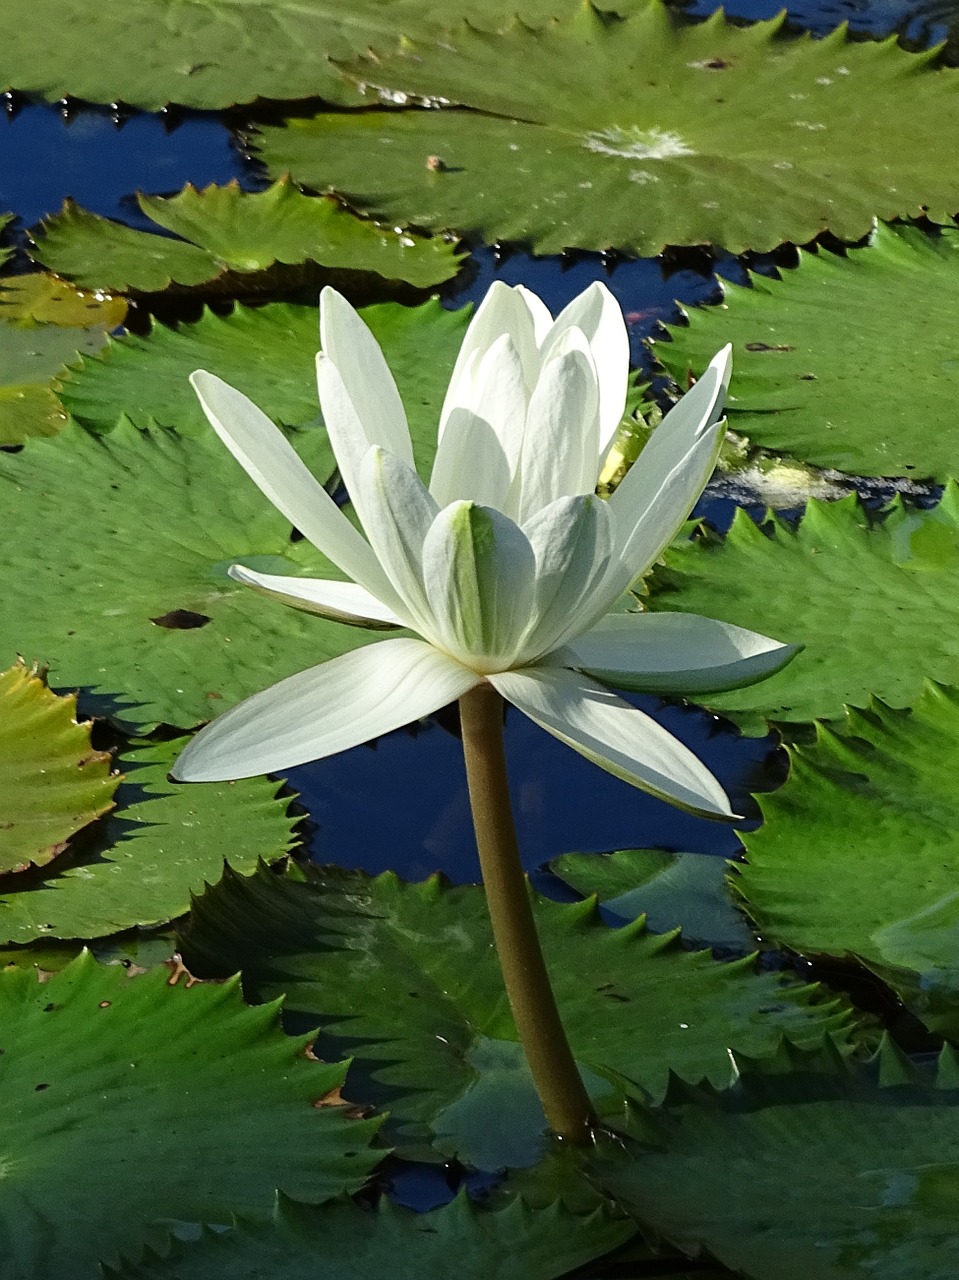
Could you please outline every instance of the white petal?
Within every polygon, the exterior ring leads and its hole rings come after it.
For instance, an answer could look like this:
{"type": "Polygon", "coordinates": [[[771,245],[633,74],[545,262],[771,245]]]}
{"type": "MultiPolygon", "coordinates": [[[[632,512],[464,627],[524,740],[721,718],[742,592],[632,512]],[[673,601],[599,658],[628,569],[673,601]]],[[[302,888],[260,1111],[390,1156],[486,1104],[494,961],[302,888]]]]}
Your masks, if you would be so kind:
{"type": "Polygon", "coordinates": [[[189,378],[212,428],[265,495],[298,530],[342,570],[386,603],[395,604],[395,595],[372,550],[302,462],[284,435],[256,405],[240,392],[209,372],[196,371],[189,378]]]}
{"type": "Polygon", "coordinates": [[[600,767],[634,785],[691,813],[734,820],[725,792],[712,774],[687,748],[650,717],[581,674],[558,667],[544,666],[489,675],[488,679],[501,695],[549,732],[600,767]]]}
{"type": "Polygon", "coordinates": [[[408,625],[403,620],[362,587],[354,583],[308,578],[262,574],[236,563],[229,568],[230,577],[268,597],[295,608],[350,625],[355,625],[378,629],[389,629],[408,625]]]}
{"type": "Polygon", "coordinates": [[[423,544],[423,576],[435,629],[432,638],[450,653],[479,670],[500,669],[513,663],[521,639],[529,624],[534,599],[535,557],[527,537],[515,523],[494,508],[464,502],[452,504],[438,514],[423,544]]]}
{"type": "Polygon", "coordinates": [[[553,325],[553,317],[548,307],[537,295],[523,285],[517,285],[514,290],[520,297],[529,311],[533,321],[534,335],[537,347],[541,347],[553,325]]]}
{"type": "Polygon", "coordinates": [[[218,781],[278,772],[343,751],[416,720],[461,697],[480,681],[475,674],[418,639],[396,638],[364,647],[281,681],[225,713],[201,731],[182,752],[171,774],[180,781],[218,781]]]}
{"type": "Polygon", "coordinates": [[[405,411],[394,379],[378,343],[363,320],[348,302],[332,288],[326,286],[320,295],[320,331],[323,353],[336,366],[356,414],[366,433],[366,445],[360,452],[361,458],[370,444],[378,444],[413,466],[413,454],[405,411]]]}
{"type": "Polygon", "coordinates": [[[688,694],[727,690],[754,683],[782,668],[800,651],[801,646],[784,644],[740,627],[698,615],[678,613],[625,613],[608,615],[588,633],[573,640],[554,656],[559,662],[582,669],[603,682],[637,691],[688,694]]]}
{"type": "Polygon", "coordinates": [[[509,509],[522,524],[557,498],[589,493],[595,490],[598,469],[599,397],[595,370],[587,349],[577,349],[578,342],[586,343],[578,330],[572,329],[545,365],[530,399],[519,462],[509,509]]]}
{"type": "Polygon", "coordinates": [[[550,353],[553,345],[567,328],[576,327],[583,331],[588,342],[598,377],[600,392],[600,452],[604,454],[619,425],[625,408],[628,385],[630,352],[628,332],[620,305],[607,287],[600,282],[594,282],[560,313],[541,353],[544,360],[550,353]]]}

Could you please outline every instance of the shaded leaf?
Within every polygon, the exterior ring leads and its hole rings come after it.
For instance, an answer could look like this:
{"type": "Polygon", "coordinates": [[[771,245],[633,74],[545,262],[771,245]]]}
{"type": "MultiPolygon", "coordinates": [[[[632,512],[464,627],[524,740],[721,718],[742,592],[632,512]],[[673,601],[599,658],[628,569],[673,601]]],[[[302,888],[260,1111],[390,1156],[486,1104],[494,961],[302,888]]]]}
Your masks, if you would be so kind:
{"type": "Polygon", "coordinates": [[[89,723],[79,724],[75,720],[76,696],[58,697],[46,687],[43,676],[19,663],[0,675],[0,873],[17,872],[33,864],[47,863],[62,850],[68,838],[111,808],[120,777],[111,773],[111,755],[92,749],[89,723]]]}
{"type": "MultiPolygon", "coordinates": [[[[14,249],[10,246],[0,244],[0,267],[14,254],[14,249]]],[[[0,237],[5,228],[11,224],[15,216],[14,214],[4,214],[0,213],[0,237]]]]}
{"type": "Polygon", "coordinates": [[[944,223],[959,206],[959,177],[941,158],[959,137],[959,76],[937,65],[935,53],[907,54],[893,38],[883,43],[851,42],[843,28],[821,40],[780,35],[783,17],[741,28],[727,23],[721,12],[699,25],[682,25],[656,0],[622,23],[584,4],[567,20],[532,29],[519,22],[495,36],[463,23],[439,41],[405,40],[350,64],[350,75],[392,105],[360,112],[324,113],[262,130],[256,147],[273,174],[285,172],[316,190],[335,190],[372,216],[440,229],[455,228],[489,242],[518,241],[541,253],[614,247],[639,255],[658,254],[666,244],[719,244],[734,252],[810,240],[826,228],[851,241],[867,233],[875,216],[915,215],[922,209],[944,223]],[[935,116],[935,130],[918,129],[915,122],[935,116]],[[423,105],[452,105],[470,109],[419,110],[423,105]]]}
{"type": "Polygon", "coordinates": [[[141,210],[159,226],[180,239],[128,227],[86,211],[71,201],[37,233],[34,257],[83,286],[146,293],[164,291],[169,285],[219,287],[234,291],[258,287],[255,278],[277,264],[315,263],[328,269],[373,273],[388,280],[402,280],[423,289],[455,276],[460,261],[453,243],[438,237],[429,238],[358,219],[332,199],[305,196],[283,178],[264,192],[243,192],[237,182],[198,190],[189,185],[173,198],[137,196],[141,210]]]}
{"type": "Polygon", "coordinates": [[[121,1255],[136,1255],[145,1242],[164,1240],[164,1218],[227,1224],[233,1214],[268,1216],[276,1188],[315,1204],[360,1186],[376,1161],[368,1146],[377,1122],[349,1120],[341,1107],[314,1104],[339,1086],[344,1067],[308,1060],[303,1039],[289,1039],[278,1032],[276,1006],[250,1011],[239,998],[236,985],[171,984],[165,966],[132,980],[118,966],[99,966],[87,953],[41,986],[32,975],[17,970],[0,972],[0,1065],[5,1103],[4,1176],[0,1183],[0,1234],[5,1280],[37,1280],[54,1275],[96,1280],[99,1258],[118,1265],[121,1255]]]}
{"type": "Polygon", "coordinates": [[[96,328],[110,330],[122,325],[127,313],[126,299],[108,295],[99,290],[89,292],[43,271],[0,278],[0,320],[10,323],[57,325],[67,328],[96,328]]]}

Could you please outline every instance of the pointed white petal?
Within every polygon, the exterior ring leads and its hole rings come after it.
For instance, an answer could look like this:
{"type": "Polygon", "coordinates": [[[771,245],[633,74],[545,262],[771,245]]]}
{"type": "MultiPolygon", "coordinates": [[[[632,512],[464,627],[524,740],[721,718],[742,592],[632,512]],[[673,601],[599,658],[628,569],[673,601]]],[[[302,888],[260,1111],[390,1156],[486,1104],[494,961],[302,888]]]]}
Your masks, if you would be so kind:
{"type": "Polygon", "coordinates": [[[397,638],[367,646],[283,680],[225,713],[199,732],[180,756],[171,774],[180,781],[218,781],[278,772],[346,750],[427,715],[462,696],[478,683],[480,677],[418,639],[397,638]]]}
{"type": "Polygon", "coordinates": [[[332,288],[326,286],[320,295],[320,333],[323,353],[336,366],[355,411],[367,434],[367,445],[378,444],[412,466],[414,461],[405,411],[394,379],[378,343],[363,320],[348,302],[332,288]]]}
{"type": "Polygon", "coordinates": [[[565,665],[580,668],[603,682],[636,691],[688,694],[729,690],[757,682],[784,666],[802,649],[717,620],[692,614],[674,613],[625,613],[608,615],[589,632],[571,641],[554,657],[565,665]]]}
{"type": "Polygon", "coordinates": [[[523,285],[519,285],[514,288],[529,311],[533,321],[534,335],[537,347],[541,348],[554,323],[551,312],[544,302],[534,293],[523,285]]]}
{"type": "Polygon", "coordinates": [[[595,490],[598,469],[599,395],[595,370],[579,330],[571,329],[552,357],[547,361],[530,399],[510,507],[522,524],[557,498],[589,493],[595,490]]]}
{"type": "Polygon", "coordinates": [[[559,314],[541,353],[544,360],[551,352],[552,346],[567,328],[577,327],[585,334],[597,372],[600,391],[600,430],[599,449],[604,454],[623,417],[627,395],[630,357],[628,332],[620,305],[607,287],[600,282],[594,282],[559,314]]]}
{"type": "Polygon", "coordinates": [[[407,625],[403,620],[362,587],[354,583],[317,579],[263,574],[236,563],[229,568],[230,577],[268,597],[297,609],[347,624],[376,629],[390,629],[407,625]]]}
{"type": "Polygon", "coordinates": [[[341,569],[386,603],[395,604],[395,596],[370,546],[346,518],[298,456],[284,435],[256,405],[240,392],[207,371],[196,371],[189,378],[212,428],[268,499],[305,537],[341,569]]]}
{"type": "Polygon", "coordinates": [[[493,508],[460,501],[439,512],[423,544],[423,575],[434,627],[432,638],[450,653],[479,670],[494,670],[513,663],[521,637],[528,626],[534,598],[535,560],[533,550],[523,531],[512,520],[493,508]]]}
{"type": "Polygon", "coordinates": [[[501,695],[550,733],[599,766],[626,781],[685,810],[702,816],[735,819],[724,791],[713,775],[687,748],[650,717],[581,674],[560,667],[544,666],[489,675],[488,679],[501,695]]]}

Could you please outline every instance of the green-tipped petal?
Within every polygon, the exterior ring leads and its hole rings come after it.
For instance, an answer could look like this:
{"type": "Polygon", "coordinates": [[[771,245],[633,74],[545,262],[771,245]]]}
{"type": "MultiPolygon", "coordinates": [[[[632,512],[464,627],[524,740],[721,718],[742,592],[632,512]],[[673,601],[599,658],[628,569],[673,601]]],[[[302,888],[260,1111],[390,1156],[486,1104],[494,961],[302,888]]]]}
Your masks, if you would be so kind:
{"type": "Polygon", "coordinates": [[[302,462],[284,435],[256,405],[233,387],[206,371],[196,371],[189,378],[212,428],[267,498],[306,538],[340,568],[386,604],[397,604],[395,595],[373,551],[302,462]]]}
{"type": "Polygon", "coordinates": [[[629,613],[608,615],[587,633],[568,643],[555,657],[565,665],[581,669],[602,682],[634,691],[685,695],[734,689],[759,681],[784,667],[803,646],[784,644],[748,630],[700,615],[676,613],[629,613]]]}
{"type": "Polygon", "coordinates": [[[582,674],[557,666],[544,666],[488,675],[488,680],[503,697],[542,727],[598,766],[639,788],[689,812],[706,817],[736,820],[720,783],[688,749],[650,717],[582,674]]]}
{"type": "Polygon", "coordinates": [[[263,574],[238,564],[230,567],[230,577],[267,597],[294,608],[346,624],[375,629],[392,629],[409,625],[362,587],[354,583],[317,579],[263,574]]]}
{"type": "Polygon", "coordinates": [[[278,772],[341,752],[427,715],[462,696],[478,683],[478,676],[419,639],[398,638],[361,648],[284,680],[243,702],[201,730],[180,756],[171,774],[179,781],[221,781],[278,772]]]}

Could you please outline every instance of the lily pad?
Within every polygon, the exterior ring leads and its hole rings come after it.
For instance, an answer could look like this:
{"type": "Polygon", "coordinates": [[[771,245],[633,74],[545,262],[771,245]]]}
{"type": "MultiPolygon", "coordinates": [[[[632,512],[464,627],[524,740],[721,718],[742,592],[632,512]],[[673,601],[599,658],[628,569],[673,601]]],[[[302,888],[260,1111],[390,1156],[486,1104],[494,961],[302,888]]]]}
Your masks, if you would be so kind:
{"type": "Polygon", "coordinates": [[[62,851],[71,836],[111,808],[120,776],[111,772],[110,754],[92,749],[89,725],[75,722],[76,696],[59,697],[47,688],[42,675],[20,663],[0,675],[0,873],[18,872],[32,865],[46,864],[62,851]]]}
{"type": "MultiPolygon", "coordinates": [[[[331,271],[364,272],[426,288],[450,279],[457,271],[461,260],[452,242],[440,237],[430,238],[356,218],[333,199],[304,196],[286,179],[281,179],[263,192],[243,192],[237,182],[198,190],[189,185],[173,198],[137,196],[141,211],[177,239],[128,227],[84,210],[71,201],[36,234],[34,256],[59,274],[87,287],[139,293],[161,292],[172,284],[231,292],[252,291],[272,283],[268,272],[278,264],[316,264],[331,271]]],[[[309,282],[302,272],[285,280],[288,287],[309,282]]]]}
{"type": "MultiPolygon", "coordinates": [[[[370,633],[275,605],[227,577],[232,562],[273,573],[342,577],[306,540],[293,541],[290,526],[262,496],[212,432],[189,439],[161,429],[141,430],[124,421],[109,434],[95,435],[72,423],[55,441],[31,441],[20,455],[0,454],[0,521],[6,532],[0,571],[0,663],[21,653],[49,665],[52,685],[83,689],[84,704],[138,731],[163,723],[193,726],[273,682],[366,642],[370,633]]],[[[294,437],[308,452],[317,431],[294,437]]]]}
{"type": "MultiPolygon", "coordinates": [[[[6,245],[0,244],[0,267],[13,255],[14,251],[12,247],[6,245]]],[[[0,236],[4,230],[13,220],[16,215],[10,214],[0,214],[0,236]]]]}
{"type": "Polygon", "coordinates": [[[740,1275],[764,1280],[952,1280],[959,1241],[959,1077],[955,1055],[948,1048],[939,1060],[938,1078],[913,1068],[889,1045],[870,1068],[857,1069],[793,1054],[774,1064],[740,1061],[741,1079],[734,1090],[676,1087],[663,1111],[660,1134],[650,1144],[601,1153],[591,1172],[645,1225],[693,1257],[703,1249],[740,1275]]]}
{"type": "Polygon", "coordinates": [[[945,683],[959,682],[959,487],[950,483],[940,504],[929,511],[916,511],[897,502],[881,517],[863,511],[854,495],[830,504],[811,499],[799,526],[774,518],[761,529],[741,510],[724,541],[708,535],[671,546],[649,585],[648,606],[655,610],[687,611],[715,617],[806,647],[789,667],[752,688],[698,696],[697,700],[737,720],[747,731],[765,731],[765,717],[783,725],[841,717],[846,706],[867,707],[873,694],[894,708],[908,706],[917,700],[926,677],[945,683]]]}
{"type": "Polygon", "coordinates": [[[941,157],[959,138],[959,75],[937,64],[937,53],[908,54],[893,39],[880,43],[852,42],[843,27],[824,39],[783,36],[783,16],[742,29],[727,22],[720,11],[701,25],[681,24],[659,0],[652,0],[624,22],[584,4],[569,19],[533,29],[518,21],[496,36],[463,23],[439,41],[407,40],[349,64],[350,75],[389,104],[378,109],[296,118],[261,131],[256,146],[272,173],[286,172],[317,191],[337,190],[356,208],[373,216],[438,229],[456,228],[486,241],[519,241],[539,253],[615,247],[638,255],[656,255],[667,245],[721,244],[734,253],[812,239],[826,229],[849,241],[868,233],[875,216],[890,218],[924,212],[945,223],[959,206],[959,176],[941,157]],[[915,122],[935,117],[936,129],[918,129],[915,122]]]}
{"type": "Polygon", "coordinates": [[[360,1187],[377,1160],[369,1145],[378,1123],[351,1120],[334,1101],[345,1068],[308,1059],[305,1039],[291,1039],[278,1032],[276,1006],[250,1011],[239,997],[236,983],[214,986],[172,981],[165,966],[132,980],[117,966],[99,966],[87,953],[45,983],[20,970],[0,972],[0,1032],[5,1105],[4,1176],[0,1183],[0,1245],[7,1280],[33,1280],[54,1275],[96,1280],[101,1259],[115,1266],[151,1241],[159,1246],[166,1237],[163,1219],[228,1224],[234,1214],[268,1217],[277,1189],[315,1204],[360,1187]]]}
{"type": "Polygon", "coordinates": [[[744,836],[749,863],[738,867],[734,881],[764,937],[805,953],[857,957],[889,981],[932,1028],[945,1035],[959,1035],[959,803],[954,782],[959,764],[959,691],[930,684],[912,709],[893,709],[876,702],[866,711],[849,710],[843,722],[828,728],[819,724],[815,744],[792,749],[790,778],[779,791],[758,797],[766,820],[762,829],[744,836]]]}
{"type": "Polygon", "coordinates": [[[757,942],[726,886],[727,860],[697,853],[671,853],[660,850],[630,849],[603,855],[576,853],[563,854],[549,863],[550,870],[582,895],[597,894],[607,912],[629,921],[643,916],[649,929],[660,934],[680,927],[685,937],[707,946],[754,951],[757,942]]]}
{"type": "MultiPolygon", "coordinates": [[[[356,1054],[348,1085],[349,1096],[383,1105],[390,1111],[390,1138],[417,1152],[428,1139],[444,1154],[489,1160],[491,1140],[499,1145],[499,1164],[533,1162],[544,1123],[522,1061],[491,941],[484,894],[479,887],[450,888],[436,877],[421,884],[404,884],[389,872],[376,878],[326,867],[295,881],[261,873],[247,880],[231,873],[196,901],[182,941],[186,963],[196,972],[223,974],[242,968],[246,993],[256,1001],[285,993],[290,1017],[323,1026],[325,1052],[356,1054]]],[[[538,925],[570,1043],[598,1098],[662,1096],[671,1071],[693,1081],[707,1077],[723,1088],[732,1082],[729,1046],[754,1054],[773,1053],[783,1037],[807,1045],[820,1043],[826,1031],[846,1037],[851,1025],[843,1005],[778,974],[757,972],[751,959],[720,965],[706,952],[686,953],[673,936],[648,935],[641,921],[615,930],[601,924],[594,903],[563,905],[536,899],[538,925]]]]}
{"type": "Polygon", "coordinates": [[[116,793],[116,810],[65,869],[56,863],[45,877],[0,893],[0,942],[21,944],[38,939],[96,938],[138,926],[156,926],[188,912],[191,893],[220,878],[225,863],[248,873],[261,862],[274,862],[290,849],[296,820],[288,816],[288,800],[277,797],[277,784],[261,778],[207,786],[186,786],[167,782],[167,775],[187,740],[179,739],[133,749],[120,760],[125,777],[116,793]]]}
{"type": "Polygon", "coordinates": [[[262,1280],[314,1280],[321,1257],[323,1280],[355,1280],[359,1276],[414,1280],[443,1275],[455,1255],[458,1275],[465,1280],[555,1280],[629,1239],[636,1228],[627,1218],[599,1210],[589,1215],[573,1214],[559,1201],[544,1209],[531,1209],[516,1197],[492,1211],[473,1204],[464,1193],[450,1204],[425,1214],[411,1212],[382,1199],[372,1212],[344,1202],[314,1209],[281,1198],[270,1223],[239,1223],[228,1233],[207,1231],[196,1244],[174,1243],[169,1252],[107,1273],[111,1280],[262,1280]]]}
{"type": "Polygon", "coordinates": [[[825,251],[801,254],[799,269],[782,271],[780,280],[753,274],[750,288],[724,283],[724,305],[689,309],[687,326],[672,327],[672,342],[658,342],[655,353],[681,386],[702,373],[718,346],[730,340],[734,347],[734,371],[727,408],[730,427],[763,446],[792,453],[807,462],[858,474],[945,478],[956,472],[959,455],[959,361],[942,348],[938,335],[959,328],[959,230],[945,228],[934,236],[913,227],[879,225],[868,248],[851,249],[844,257],[825,251]]]}

